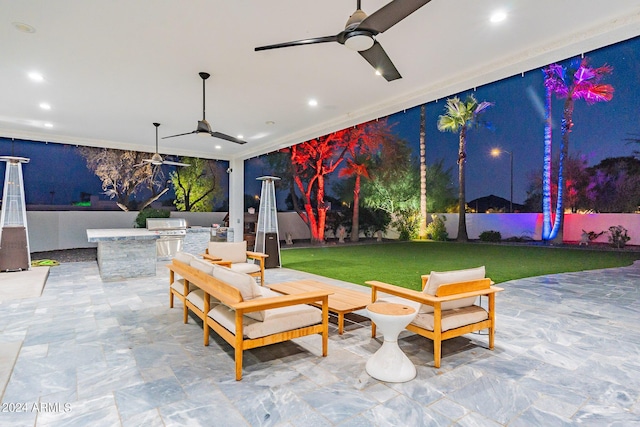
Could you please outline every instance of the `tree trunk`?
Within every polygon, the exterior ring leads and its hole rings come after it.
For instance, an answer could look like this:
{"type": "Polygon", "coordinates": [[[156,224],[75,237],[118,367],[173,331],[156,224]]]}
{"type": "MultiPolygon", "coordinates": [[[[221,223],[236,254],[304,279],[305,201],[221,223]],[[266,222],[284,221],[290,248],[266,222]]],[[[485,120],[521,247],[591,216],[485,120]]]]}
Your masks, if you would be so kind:
{"type": "Polygon", "coordinates": [[[551,108],[552,92],[550,88],[546,88],[545,111],[544,147],[543,158],[543,170],[542,193],[543,226],[542,231],[542,240],[550,240],[552,226],[551,225],[551,190],[552,146],[552,125],[551,108]]]}
{"type": "Polygon", "coordinates": [[[572,118],[574,107],[574,101],[570,93],[565,102],[564,107],[562,125],[562,135],[560,153],[558,175],[558,184],[556,206],[556,216],[553,228],[551,234],[554,243],[559,244],[563,244],[564,207],[565,191],[566,180],[565,177],[565,159],[568,158],[569,140],[569,135],[573,125],[572,118]]]}
{"type": "Polygon", "coordinates": [[[357,242],[359,239],[359,198],[361,175],[357,173],[355,178],[354,193],[353,208],[352,225],[352,229],[350,239],[353,242],[357,242]]]}
{"type": "Polygon", "coordinates": [[[421,239],[426,239],[427,216],[426,171],[426,143],[425,139],[426,135],[426,104],[422,104],[420,111],[420,144],[419,148],[420,152],[420,186],[421,190],[420,197],[420,212],[421,216],[420,220],[419,237],[421,239]]]}
{"type": "Polygon", "coordinates": [[[460,129],[458,162],[459,170],[459,191],[458,212],[459,210],[458,232],[457,241],[462,242],[467,242],[468,238],[466,226],[466,207],[465,176],[466,150],[466,127],[464,126],[460,129]]]}

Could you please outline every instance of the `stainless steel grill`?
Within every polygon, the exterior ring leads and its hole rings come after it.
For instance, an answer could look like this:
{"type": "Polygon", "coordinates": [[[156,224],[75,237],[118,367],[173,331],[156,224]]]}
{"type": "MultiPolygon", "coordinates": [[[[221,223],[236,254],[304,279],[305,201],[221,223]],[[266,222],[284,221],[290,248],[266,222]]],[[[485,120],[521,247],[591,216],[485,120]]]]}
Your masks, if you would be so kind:
{"type": "Polygon", "coordinates": [[[157,258],[172,258],[178,252],[182,250],[187,226],[186,220],[182,218],[147,218],[147,230],[161,236],[156,242],[157,258]]]}

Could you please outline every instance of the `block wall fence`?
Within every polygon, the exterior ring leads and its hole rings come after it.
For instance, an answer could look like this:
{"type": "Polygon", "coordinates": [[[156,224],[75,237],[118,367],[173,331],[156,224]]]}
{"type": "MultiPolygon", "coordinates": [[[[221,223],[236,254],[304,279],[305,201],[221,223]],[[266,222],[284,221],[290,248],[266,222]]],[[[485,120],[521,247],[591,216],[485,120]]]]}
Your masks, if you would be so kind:
{"type": "MultiPolygon", "coordinates": [[[[94,247],[98,244],[87,242],[86,229],[118,228],[132,228],[138,212],[100,211],[27,211],[27,219],[31,252],[37,252],[53,250],[94,247]]],[[[540,241],[542,226],[542,214],[528,213],[507,214],[502,212],[489,214],[467,214],[466,219],[469,239],[477,239],[482,232],[490,230],[499,231],[504,238],[525,236],[540,241]]],[[[583,230],[596,232],[605,231],[595,242],[607,242],[608,229],[610,226],[621,225],[626,228],[631,239],[627,244],[640,246],[640,214],[566,214],[565,218],[564,237],[565,242],[579,242],[583,230]]],[[[309,230],[300,217],[294,212],[278,212],[279,235],[281,240],[285,239],[286,233],[290,233],[293,240],[310,238],[309,230]]],[[[209,227],[213,224],[222,224],[226,213],[222,212],[205,213],[183,212],[171,212],[172,217],[185,218],[189,226],[209,227]]],[[[458,214],[437,214],[445,219],[445,224],[450,239],[457,238],[458,214]]],[[[393,230],[388,230],[384,236],[388,238],[397,238],[397,233],[393,230]]],[[[234,229],[236,235],[243,231],[234,229]]]]}

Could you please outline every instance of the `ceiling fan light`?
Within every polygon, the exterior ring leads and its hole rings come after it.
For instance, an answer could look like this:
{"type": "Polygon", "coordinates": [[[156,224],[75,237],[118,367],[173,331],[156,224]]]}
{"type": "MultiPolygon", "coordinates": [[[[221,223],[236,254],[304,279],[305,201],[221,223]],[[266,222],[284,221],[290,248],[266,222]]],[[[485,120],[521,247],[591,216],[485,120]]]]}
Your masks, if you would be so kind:
{"type": "Polygon", "coordinates": [[[344,45],[348,48],[355,51],[365,51],[369,49],[373,46],[374,42],[373,38],[370,34],[363,32],[353,32],[352,34],[348,35],[346,41],[345,39],[344,45]]]}

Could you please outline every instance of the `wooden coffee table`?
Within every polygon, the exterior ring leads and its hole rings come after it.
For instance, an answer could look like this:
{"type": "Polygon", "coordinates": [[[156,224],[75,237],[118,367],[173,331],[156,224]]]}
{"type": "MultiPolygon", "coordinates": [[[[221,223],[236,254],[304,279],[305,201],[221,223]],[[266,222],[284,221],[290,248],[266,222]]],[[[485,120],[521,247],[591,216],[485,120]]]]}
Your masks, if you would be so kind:
{"type": "Polygon", "coordinates": [[[286,294],[295,294],[317,290],[325,290],[333,292],[328,298],[328,307],[329,311],[338,315],[338,331],[341,336],[344,330],[344,315],[364,308],[371,303],[371,298],[370,294],[347,289],[313,280],[299,280],[266,285],[276,292],[286,294]]]}

